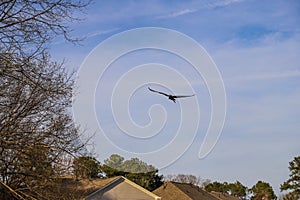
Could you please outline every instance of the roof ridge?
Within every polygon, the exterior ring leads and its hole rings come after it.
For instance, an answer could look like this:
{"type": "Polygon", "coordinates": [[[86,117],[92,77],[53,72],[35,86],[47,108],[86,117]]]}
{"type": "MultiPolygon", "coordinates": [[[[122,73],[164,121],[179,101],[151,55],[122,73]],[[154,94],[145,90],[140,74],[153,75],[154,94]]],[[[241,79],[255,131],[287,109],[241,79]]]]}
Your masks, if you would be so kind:
{"type": "Polygon", "coordinates": [[[122,182],[125,182],[129,184],[133,187],[143,192],[152,197],[156,200],[160,200],[161,198],[155,194],[149,191],[137,184],[123,176],[117,176],[116,179],[113,180],[97,190],[86,197],[85,199],[89,199],[92,196],[99,192],[107,189],[108,188],[112,187],[114,185],[118,184],[122,182]]]}
{"type": "Polygon", "coordinates": [[[118,177],[114,177],[116,178],[114,179],[102,187],[93,192],[86,197],[85,199],[87,199],[91,196],[92,196],[97,193],[101,190],[103,190],[109,187],[113,184],[119,181],[120,181],[121,176],[116,176],[118,177]]]}
{"type": "Polygon", "coordinates": [[[126,182],[136,188],[143,191],[144,192],[149,195],[153,197],[158,200],[162,199],[161,198],[153,193],[149,191],[141,186],[128,179],[125,177],[121,176],[124,180],[126,182]]]}

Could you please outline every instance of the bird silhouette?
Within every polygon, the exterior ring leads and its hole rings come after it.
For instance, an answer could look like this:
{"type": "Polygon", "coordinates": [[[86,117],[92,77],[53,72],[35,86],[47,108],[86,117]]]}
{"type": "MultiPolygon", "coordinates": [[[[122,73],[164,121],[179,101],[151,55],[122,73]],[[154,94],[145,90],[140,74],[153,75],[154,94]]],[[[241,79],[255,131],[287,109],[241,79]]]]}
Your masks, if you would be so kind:
{"type": "Polygon", "coordinates": [[[149,87],[147,88],[152,92],[158,93],[168,97],[168,99],[172,100],[175,104],[176,102],[176,98],[182,98],[195,96],[195,94],[191,95],[176,95],[166,94],[166,93],[154,90],[149,87]]]}

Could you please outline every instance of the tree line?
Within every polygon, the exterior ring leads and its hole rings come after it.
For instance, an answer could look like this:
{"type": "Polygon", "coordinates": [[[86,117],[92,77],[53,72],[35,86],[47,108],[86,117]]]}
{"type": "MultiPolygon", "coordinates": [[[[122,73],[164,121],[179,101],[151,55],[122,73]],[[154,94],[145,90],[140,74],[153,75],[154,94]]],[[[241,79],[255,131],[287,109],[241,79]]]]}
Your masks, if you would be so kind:
{"type": "Polygon", "coordinates": [[[290,178],[280,186],[281,191],[288,191],[287,193],[278,197],[276,196],[272,187],[269,183],[263,181],[259,181],[250,188],[248,188],[238,181],[233,183],[213,181],[213,182],[208,179],[202,179],[201,177],[189,174],[164,175],[158,175],[158,170],[153,166],[142,161],[137,158],[133,158],[129,160],[125,160],[121,155],[114,154],[105,160],[103,165],[93,157],[80,157],[75,159],[73,165],[75,178],[94,178],[124,176],[143,187],[151,191],[152,191],[161,186],[165,182],[169,182],[169,181],[189,184],[198,186],[203,189],[209,192],[217,192],[230,195],[238,198],[242,200],[273,200],[277,199],[288,200],[298,200],[300,197],[300,156],[294,158],[294,160],[289,163],[290,178]]]}
{"type": "Polygon", "coordinates": [[[261,200],[266,199],[271,200],[275,199],[288,200],[300,200],[300,156],[296,156],[293,160],[289,162],[289,171],[290,169],[289,179],[280,185],[281,192],[288,191],[278,197],[276,196],[272,187],[268,182],[258,181],[255,185],[250,188],[245,187],[241,183],[237,181],[235,183],[231,183],[223,182],[225,183],[214,182],[205,186],[206,191],[214,191],[232,195],[241,199],[246,199],[261,200]]]}
{"type": "Polygon", "coordinates": [[[143,187],[148,190],[151,191],[159,187],[163,184],[163,176],[158,174],[158,169],[153,166],[146,163],[137,158],[131,158],[130,160],[126,160],[121,156],[116,154],[112,154],[108,159],[104,160],[104,164],[102,164],[94,158],[89,156],[85,156],[76,158],[73,163],[74,174],[76,178],[108,178],[118,176],[123,176],[143,187]]]}

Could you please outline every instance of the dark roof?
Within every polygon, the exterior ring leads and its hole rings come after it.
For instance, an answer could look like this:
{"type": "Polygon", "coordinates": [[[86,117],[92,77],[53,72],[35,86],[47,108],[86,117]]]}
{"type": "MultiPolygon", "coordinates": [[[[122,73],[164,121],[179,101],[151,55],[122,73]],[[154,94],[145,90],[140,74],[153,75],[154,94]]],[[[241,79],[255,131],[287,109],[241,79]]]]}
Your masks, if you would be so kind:
{"type": "Polygon", "coordinates": [[[113,181],[118,177],[102,179],[99,178],[95,179],[82,179],[78,180],[71,176],[66,176],[64,177],[58,178],[55,183],[49,182],[39,193],[46,199],[79,199],[83,199],[88,195],[113,181]]]}
{"type": "Polygon", "coordinates": [[[223,193],[212,191],[211,194],[220,199],[225,200],[239,200],[239,198],[232,196],[226,193],[223,193]]]}
{"type": "Polygon", "coordinates": [[[219,199],[208,192],[204,190],[197,186],[191,184],[172,182],[167,182],[157,189],[152,192],[156,194],[162,198],[162,200],[212,200],[219,200],[219,199]]]}

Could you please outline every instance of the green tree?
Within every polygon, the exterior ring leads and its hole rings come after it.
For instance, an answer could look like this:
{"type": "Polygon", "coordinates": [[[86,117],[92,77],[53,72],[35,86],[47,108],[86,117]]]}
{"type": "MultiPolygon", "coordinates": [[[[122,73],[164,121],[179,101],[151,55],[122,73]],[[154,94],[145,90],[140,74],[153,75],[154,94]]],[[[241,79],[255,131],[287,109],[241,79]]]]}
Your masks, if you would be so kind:
{"type": "Polygon", "coordinates": [[[163,177],[162,175],[158,175],[158,171],[157,169],[154,171],[142,173],[127,173],[125,176],[125,177],[141,186],[150,191],[152,191],[159,187],[163,184],[163,180],[162,182],[163,177]]]}
{"type": "Polygon", "coordinates": [[[291,191],[288,195],[290,200],[291,199],[295,199],[295,200],[300,198],[300,156],[296,157],[289,163],[290,176],[289,174],[289,177],[291,177],[280,186],[281,191],[283,191],[287,190],[291,191]]]}
{"type": "Polygon", "coordinates": [[[262,181],[258,181],[251,189],[251,190],[253,194],[252,200],[272,200],[277,198],[273,190],[273,189],[270,184],[262,181]]]}
{"type": "Polygon", "coordinates": [[[124,176],[125,176],[126,172],[122,171],[124,159],[125,158],[121,156],[116,154],[113,154],[108,158],[104,160],[104,164],[101,166],[101,170],[105,173],[107,177],[124,176]]]}
{"type": "Polygon", "coordinates": [[[156,171],[156,168],[153,166],[146,163],[142,161],[137,158],[132,158],[129,160],[127,160],[123,162],[121,169],[123,171],[133,173],[144,173],[156,171]]]}
{"type": "Polygon", "coordinates": [[[215,181],[216,182],[209,183],[209,184],[205,186],[205,190],[209,192],[213,191],[218,192],[224,193],[228,193],[229,189],[229,186],[227,182],[222,183],[215,181]]]}
{"type": "Polygon", "coordinates": [[[124,172],[111,167],[105,164],[104,164],[102,165],[101,166],[101,171],[105,173],[106,177],[111,178],[111,177],[120,176],[127,176],[125,175],[129,173],[125,172],[124,172]]]}
{"type": "Polygon", "coordinates": [[[112,154],[114,155],[111,155],[108,159],[104,160],[105,165],[118,171],[121,171],[122,169],[123,164],[124,160],[124,157],[121,156],[116,154],[112,154]]]}
{"type": "Polygon", "coordinates": [[[104,160],[104,167],[106,168],[113,173],[121,172],[136,173],[141,173],[155,171],[156,169],[155,167],[146,163],[142,161],[137,158],[132,158],[129,160],[125,160],[124,157],[121,156],[116,154],[112,154],[108,159],[104,160]]]}
{"type": "Polygon", "coordinates": [[[145,188],[151,191],[157,188],[162,185],[162,181],[163,177],[162,175],[158,175],[158,171],[155,167],[144,162],[137,158],[131,158],[130,160],[126,160],[121,156],[116,154],[112,154],[108,159],[104,160],[105,164],[101,166],[102,171],[109,177],[119,176],[123,176],[145,188]]]}
{"type": "Polygon", "coordinates": [[[100,166],[100,162],[95,159],[94,157],[86,156],[82,156],[74,159],[73,164],[74,174],[76,178],[95,178],[99,177],[99,173],[101,173],[100,166]]]}
{"type": "Polygon", "coordinates": [[[243,185],[238,181],[234,182],[236,183],[230,183],[228,186],[230,194],[241,199],[245,199],[246,197],[247,191],[247,187],[243,185]]]}
{"type": "Polygon", "coordinates": [[[213,191],[231,195],[237,197],[241,199],[245,199],[247,194],[248,188],[240,183],[241,182],[237,181],[235,183],[231,183],[223,182],[225,183],[215,182],[217,181],[210,183],[205,186],[205,190],[209,192],[213,191]]]}

